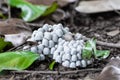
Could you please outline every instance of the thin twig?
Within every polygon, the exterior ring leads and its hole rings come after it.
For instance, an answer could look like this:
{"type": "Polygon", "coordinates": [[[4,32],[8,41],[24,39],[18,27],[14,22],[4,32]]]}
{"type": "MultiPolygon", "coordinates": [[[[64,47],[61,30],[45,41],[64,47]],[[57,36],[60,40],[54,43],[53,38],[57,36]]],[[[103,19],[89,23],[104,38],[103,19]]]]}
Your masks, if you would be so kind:
{"type": "Polygon", "coordinates": [[[26,71],[12,71],[10,72],[21,74],[33,74],[31,73],[38,74],[58,74],[58,71],[30,71],[24,70],[26,71]]]}
{"type": "Polygon", "coordinates": [[[25,23],[29,26],[34,26],[39,27],[43,26],[43,24],[31,23],[25,23]]]}
{"type": "Polygon", "coordinates": [[[120,48],[120,44],[118,43],[110,43],[99,41],[97,41],[97,44],[104,46],[117,48],[120,48]]]}
{"type": "Polygon", "coordinates": [[[19,47],[23,46],[23,45],[27,43],[26,42],[22,43],[22,44],[15,47],[11,48],[8,50],[6,51],[12,51],[18,48],[19,47]]]}
{"type": "Polygon", "coordinates": [[[56,71],[26,71],[28,70],[22,71],[11,71],[11,72],[19,74],[33,74],[31,73],[38,74],[57,74],[61,75],[70,74],[75,74],[83,72],[95,72],[103,70],[100,68],[94,69],[96,68],[91,68],[89,69],[84,69],[80,70],[66,71],[58,71],[60,72],[56,71]]]}
{"type": "MultiPolygon", "coordinates": [[[[118,43],[111,43],[99,41],[97,39],[96,43],[99,45],[110,47],[116,48],[120,48],[120,44],[118,43]]],[[[84,39],[86,40],[90,40],[90,38],[85,37],[84,39]]]]}

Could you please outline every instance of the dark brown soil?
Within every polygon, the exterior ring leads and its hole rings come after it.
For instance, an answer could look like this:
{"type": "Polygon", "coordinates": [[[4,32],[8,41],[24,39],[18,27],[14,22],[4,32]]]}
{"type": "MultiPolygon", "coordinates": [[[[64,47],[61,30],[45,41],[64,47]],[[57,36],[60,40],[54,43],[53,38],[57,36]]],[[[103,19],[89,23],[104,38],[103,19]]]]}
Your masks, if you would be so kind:
{"type": "MultiPolygon", "coordinates": [[[[85,14],[76,12],[71,6],[67,6],[67,11],[66,8],[64,8],[62,9],[66,12],[68,11],[70,13],[70,17],[67,18],[58,22],[52,21],[55,23],[60,23],[64,24],[64,25],[69,27],[72,32],[78,32],[82,34],[87,37],[91,38],[95,37],[98,40],[107,42],[116,43],[120,42],[120,33],[114,36],[108,36],[107,33],[108,32],[115,30],[120,29],[120,15],[114,12],[99,13],[95,14],[85,14]]],[[[77,69],[70,69],[62,67],[60,64],[56,64],[54,70],[55,71],[59,71],[57,72],[64,71],[70,71],[81,70],[85,70],[79,73],[63,74],[49,74],[43,73],[45,74],[35,73],[33,72],[32,74],[22,73],[18,73],[10,71],[8,71],[9,73],[1,75],[0,76],[1,79],[0,80],[93,80],[95,77],[101,71],[92,70],[94,71],[88,71],[85,69],[75,68],[77,69]]],[[[103,68],[109,59],[110,58],[113,56],[118,56],[120,52],[120,49],[108,47],[97,45],[97,48],[100,49],[106,49],[111,51],[111,54],[108,59],[100,61],[96,61],[91,65],[87,67],[87,69],[94,68],[92,69],[103,68]]],[[[27,69],[30,71],[43,71],[47,72],[49,70],[48,67],[51,62],[51,61],[49,58],[48,60],[41,62],[37,61],[33,64],[32,64],[30,68],[27,69]]]]}

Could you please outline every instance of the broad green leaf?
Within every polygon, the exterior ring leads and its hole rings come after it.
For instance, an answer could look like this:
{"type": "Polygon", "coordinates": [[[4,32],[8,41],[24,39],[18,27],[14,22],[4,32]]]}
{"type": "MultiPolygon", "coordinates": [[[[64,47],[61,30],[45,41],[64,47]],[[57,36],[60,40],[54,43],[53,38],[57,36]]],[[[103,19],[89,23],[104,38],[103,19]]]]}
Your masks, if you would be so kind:
{"type": "Polygon", "coordinates": [[[95,56],[96,59],[104,59],[108,57],[110,53],[110,51],[106,50],[97,50],[95,56]]]}
{"type": "Polygon", "coordinates": [[[96,52],[96,39],[92,38],[93,39],[88,40],[88,45],[89,43],[91,47],[93,50],[95,54],[96,52]]]}
{"type": "Polygon", "coordinates": [[[58,6],[58,5],[55,1],[44,13],[42,16],[46,16],[50,14],[56,10],[58,6]]]}
{"type": "Polygon", "coordinates": [[[110,51],[106,50],[97,50],[96,47],[96,40],[94,39],[90,39],[92,40],[89,40],[86,42],[82,52],[82,58],[87,59],[91,59],[93,57],[97,59],[104,59],[108,57],[110,53],[110,51]]]}
{"type": "Polygon", "coordinates": [[[9,52],[1,53],[0,56],[0,71],[5,70],[22,70],[28,68],[37,58],[38,60],[39,55],[28,51],[17,51],[13,52],[9,52]]]}
{"type": "Polygon", "coordinates": [[[91,59],[91,58],[93,54],[92,48],[90,47],[85,47],[83,50],[82,54],[82,58],[87,59],[91,59]]]}
{"type": "Polygon", "coordinates": [[[91,59],[92,56],[94,51],[96,51],[96,43],[94,39],[90,39],[92,40],[89,40],[86,42],[82,53],[82,57],[85,59],[91,59]]]}
{"type": "Polygon", "coordinates": [[[4,38],[0,38],[0,51],[1,53],[6,46],[10,46],[13,45],[9,42],[5,42],[4,39],[4,38]]]}
{"type": "Polygon", "coordinates": [[[19,8],[22,10],[21,17],[26,21],[32,21],[43,15],[45,15],[45,16],[53,12],[57,9],[57,4],[56,3],[52,3],[54,4],[50,6],[40,5],[35,5],[28,2],[24,0],[8,0],[8,2],[11,6],[19,8]]]}
{"type": "Polygon", "coordinates": [[[49,69],[52,70],[53,70],[54,66],[56,62],[54,61],[49,65],[49,69]]]}

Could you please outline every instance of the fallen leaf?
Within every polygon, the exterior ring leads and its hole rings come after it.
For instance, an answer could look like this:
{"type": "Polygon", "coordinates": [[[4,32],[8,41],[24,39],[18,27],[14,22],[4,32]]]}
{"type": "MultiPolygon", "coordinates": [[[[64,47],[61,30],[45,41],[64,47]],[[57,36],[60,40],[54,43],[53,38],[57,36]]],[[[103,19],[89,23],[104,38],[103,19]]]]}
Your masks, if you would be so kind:
{"type": "Polygon", "coordinates": [[[113,58],[115,59],[111,59],[108,64],[104,67],[101,73],[97,76],[95,80],[120,80],[120,58],[113,58]]]}
{"type": "Polygon", "coordinates": [[[0,54],[0,71],[5,70],[22,70],[28,68],[35,60],[39,58],[39,55],[32,52],[26,51],[17,51],[13,52],[5,52],[0,54]]]}
{"type": "Polygon", "coordinates": [[[11,43],[15,46],[17,46],[25,42],[26,38],[27,39],[30,35],[31,37],[32,31],[30,27],[26,25],[24,21],[20,19],[9,19],[5,21],[0,21],[0,33],[5,35],[5,41],[13,42],[11,43]]]}
{"type": "Polygon", "coordinates": [[[37,5],[31,4],[31,3],[24,0],[8,0],[9,5],[11,5],[13,7],[20,8],[21,10],[21,15],[20,15],[23,19],[25,21],[29,22],[34,20],[40,17],[41,16],[45,16],[49,14],[50,14],[56,10],[58,5],[56,4],[58,3],[54,3],[50,6],[41,5],[37,5]]]}
{"type": "Polygon", "coordinates": [[[64,20],[70,17],[70,16],[69,12],[65,12],[65,11],[61,9],[57,9],[51,16],[51,19],[55,21],[56,22],[60,22],[58,21],[64,20]]]}
{"type": "Polygon", "coordinates": [[[87,13],[93,13],[104,12],[116,10],[120,10],[120,0],[91,0],[89,1],[80,1],[79,5],[75,8],[78,12],[87,13]]]}
{"type": "Polygon", "coordinates": [[[106,33],[108,34],[106,35],[111,36],[115,36],[120,33],[120,30],[114,30],[106,33]]]}
{"type": "Polygon", "coordinates": [[[54,67],[56,62],[54,61],[49,65],[49,69],[52,70],[53,70],[54,67]]]}
{"type": "Polygon", "coordinates": [[[99,60],[107,58],[110,54],[110,51],[108,50],[97,50],[96,47],[96,40],[94,39],[90,39],[92,40],[89,40],[86,42],[82,52],[82,58],[87,59],[91,59],[94,55],[94,58],[99,60]]]}

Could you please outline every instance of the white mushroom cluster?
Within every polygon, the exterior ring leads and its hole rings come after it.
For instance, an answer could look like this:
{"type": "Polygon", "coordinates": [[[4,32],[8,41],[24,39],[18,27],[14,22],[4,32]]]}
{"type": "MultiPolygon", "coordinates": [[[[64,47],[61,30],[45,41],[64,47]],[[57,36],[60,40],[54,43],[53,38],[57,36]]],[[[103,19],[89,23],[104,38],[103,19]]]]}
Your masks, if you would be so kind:
{"type": "Polygon", "coordinates": [[[63,28],[62,24],[53,25],[53,26],[46,24],[41,28],[38,28],[40,29],[34,31],[31,37],[31,38],[28,39],[28,41],[37,42],[38,44],[34,46],[32,46],[28,45],[23,48],[23,50],[28,48],[28,50],[29,50],[36,53],[40,54],[40,60],[45,60],[45,56],[47,56],[53,59],[57,62],[62,64],[65,67],[73,68],[80,67],[85,67],[93,62],[92,60],[86,60],[82,59],[81,54],[82,56],[82,50],[84,46],[84,41],[83,36],[79,33],[74,34],[70,32],[68,27],[63,28]],[[27,47],[28,46],[30,47],[27,47]]]}

